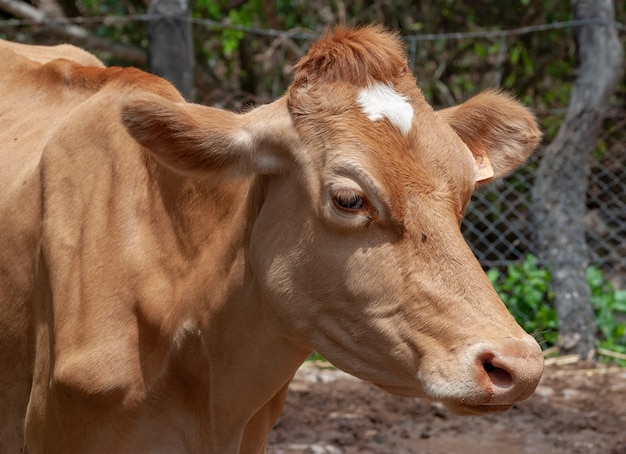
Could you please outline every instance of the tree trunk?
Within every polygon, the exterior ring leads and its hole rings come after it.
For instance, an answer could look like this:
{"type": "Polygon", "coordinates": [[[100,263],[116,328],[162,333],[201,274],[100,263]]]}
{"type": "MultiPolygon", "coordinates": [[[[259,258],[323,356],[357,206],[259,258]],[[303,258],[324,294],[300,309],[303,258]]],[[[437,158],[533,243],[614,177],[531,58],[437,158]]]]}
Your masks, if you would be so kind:
{"type": "Polygon", "coordinates": [[[547,148],[539,166],[532,192],[539,247],[541,259],[551,267],[555,306],[559,319],[559,345],[563,351],[580,354],[583,358],[593,351],[595,342],[595,320],[590,300],[590,292],[586,279],[586,270],[589,264],[585,233],[586,194],[591,166],[592,156],[609,102],[609,98],[617,86],[622,70],[622,50],[614,22],[614,6],[612,0],[572,0],[573,20],[598,19],[601,23],[576,27],[573,32],[577,45],[578,62],[566,116],[555,139],[547,148]]]}

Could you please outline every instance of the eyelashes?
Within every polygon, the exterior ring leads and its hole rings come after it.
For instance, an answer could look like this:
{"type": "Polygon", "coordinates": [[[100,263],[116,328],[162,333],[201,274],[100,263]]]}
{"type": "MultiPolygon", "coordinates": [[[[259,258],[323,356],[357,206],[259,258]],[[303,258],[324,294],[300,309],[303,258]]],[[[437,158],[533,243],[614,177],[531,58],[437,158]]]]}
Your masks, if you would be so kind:
{"type": "Polygon", "coordinates": [[[367,211],[366,202],[364,196],[356,191],[343,189],[345,190],[336,190],[332,195],[332,200],[336,207],[342,210],[349,211],[367,211]]]}

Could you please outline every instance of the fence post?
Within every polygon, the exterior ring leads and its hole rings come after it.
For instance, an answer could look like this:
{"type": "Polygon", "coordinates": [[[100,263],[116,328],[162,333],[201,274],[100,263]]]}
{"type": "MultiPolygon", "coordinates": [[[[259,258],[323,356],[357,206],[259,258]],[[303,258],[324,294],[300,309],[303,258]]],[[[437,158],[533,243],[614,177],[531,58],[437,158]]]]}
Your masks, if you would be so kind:
{"type": "Polygon", "coordinates": [[[152,0],[147,12],[158,17],[149,22],[148,31],[149,42],[148,47],[148,63],[149,71],[170,81],[181,93],[187,100],[191,99],[193,84],[193,75],[194,57],[189,5],[187,0],[152,0]]]}

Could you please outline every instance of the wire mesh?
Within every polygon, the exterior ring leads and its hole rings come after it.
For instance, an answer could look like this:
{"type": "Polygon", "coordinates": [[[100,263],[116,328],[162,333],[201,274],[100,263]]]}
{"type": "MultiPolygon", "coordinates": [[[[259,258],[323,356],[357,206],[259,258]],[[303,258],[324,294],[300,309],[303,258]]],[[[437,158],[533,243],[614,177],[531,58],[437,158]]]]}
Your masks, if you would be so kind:
{"type": "MultiPolygon", "coordinates": [[[[533,223],[531,192],[535,171],[541,154],[537,154],[534,158],[509,177],[496,182],[475,193],[463,223],[464,236],[480,262],[486,268],[501,267],[523,260],[527,254],[538,255],[540,251],[536,249],[536,227],[533,223]]],[[[591,264],[600,267],[618,288],[626,287],[626,147],[623,143],[594,158],[587,193],[587,211],[584,219],[591,264]]]]}

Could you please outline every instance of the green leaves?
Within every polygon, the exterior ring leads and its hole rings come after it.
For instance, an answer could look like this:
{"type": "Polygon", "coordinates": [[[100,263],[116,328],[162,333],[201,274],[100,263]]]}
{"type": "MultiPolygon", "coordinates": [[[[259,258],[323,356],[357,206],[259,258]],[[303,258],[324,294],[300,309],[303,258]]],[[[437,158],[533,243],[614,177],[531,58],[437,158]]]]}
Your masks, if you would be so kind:
{"type": "MultiPolygon", "coordinates": [[[[232,26],[249,26],[253,24],[255,18],[262,15],[261,5],[259,0],[249,0],[242,3],[235,8],[230,6],[230,2],[226,0],[202,0],[197,2],[194,8],[194,17],[205,17],[217,21],[223,21],[232,26]]],[[[225,28],[221,30],[219,40],[222,47],[222,53],[224,57],[230,58],[237,49],[241,41],[246,37],[243,31],[230,28],[225,28]]]]}
{"type": "MultiPolygon", "coordinates": [[[[611,283],[605,279],[600,269],[592,266],[587,271],[587,280],[589,284],[591,292],[591,302],[595,310],[598,333],[598,339],[597,346],[600,348],[626,354],[626,290],[615,290],[611,283]]],[[[626,362],[622,361],[624,366],[626,362]]]]}
{"type": "Polygon", "coordinates": [[[502,299],[514,317],[527,332],[534,334],[539,342],[545,348],[556,344],[558,336],[558,319],[553,304],[554,296],[550,290],[549,286],[551,279],[550,272],[538,266],[536,258],[530,254],[522,263],[509,265],[504,275],[497,269],[488,270],[487,275],[502,299]]]}
{"type": "MultiPolygon", "coordinates": [[[[504,273],[495,268],[487,271],[487,275],[507,307],[518,322],[526,331],[535,335],[544,349],[557,344],[559,323],[554,304],[554,295],[550,290],[551,275],[548,269],[539,265],[535,257],[529,254],[522,263],[509,265],[504,273]]],[[[626,290],[615,290],[611,283],[606,280],[599,267],[592,266],[587,269],[586,277],[591,291],[591,300],[597,323],[596,346],[600,349],[626,354],[626,290]]],[[[626,361],[621,361],[622,365],[626,365],[626,361]]]]}

